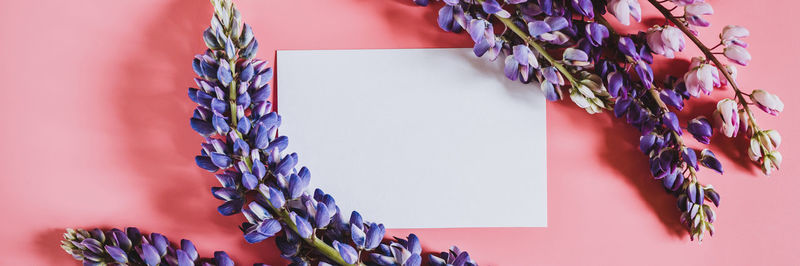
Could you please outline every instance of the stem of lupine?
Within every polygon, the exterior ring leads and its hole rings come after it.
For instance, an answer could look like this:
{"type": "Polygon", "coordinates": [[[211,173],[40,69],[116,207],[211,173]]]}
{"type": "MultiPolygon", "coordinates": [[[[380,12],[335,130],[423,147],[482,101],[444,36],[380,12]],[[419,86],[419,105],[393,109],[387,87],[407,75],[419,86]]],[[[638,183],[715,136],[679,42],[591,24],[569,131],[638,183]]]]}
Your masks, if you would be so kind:
{"type": "Polygon", "coordinates": [[[707,58],[713,62],[727,80],[731,87],[735,91],[735,96],[749,117],[748,121],[754,133],[760,131],[755,121],[754,117],[743,92],[738,87],[736,82],[727,70],[724,69],[724,66],[710,49],[704,44],[680,21],[667,9],[659,2],[655,0],[648,0],[652,5],[687,36],[702,52],[707,58]]]}

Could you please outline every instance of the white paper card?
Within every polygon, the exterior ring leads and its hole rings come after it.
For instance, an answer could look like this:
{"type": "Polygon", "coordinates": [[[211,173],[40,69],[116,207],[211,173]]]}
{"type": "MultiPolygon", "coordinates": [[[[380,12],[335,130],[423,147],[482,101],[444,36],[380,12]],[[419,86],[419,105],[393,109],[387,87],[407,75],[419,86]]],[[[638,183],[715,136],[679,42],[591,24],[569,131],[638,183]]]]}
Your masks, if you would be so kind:
{"type": "Polygon", "coordinates": [[[452,49],[326,50],[277,51],[277,110],[284,120],[279,134],[289,136],[289,151],[298,152],[300,163],[311,170],[311,188],[318,187],[334,196],[346,220],[352,210],[358,210],[366,220],[380,222],[391,228],[525,227],[546,227],[546,145],[545,100],[538,86],[507,80],[502,71],[502,59],[492,62],[473,56],[471,49],[452,49]]]}

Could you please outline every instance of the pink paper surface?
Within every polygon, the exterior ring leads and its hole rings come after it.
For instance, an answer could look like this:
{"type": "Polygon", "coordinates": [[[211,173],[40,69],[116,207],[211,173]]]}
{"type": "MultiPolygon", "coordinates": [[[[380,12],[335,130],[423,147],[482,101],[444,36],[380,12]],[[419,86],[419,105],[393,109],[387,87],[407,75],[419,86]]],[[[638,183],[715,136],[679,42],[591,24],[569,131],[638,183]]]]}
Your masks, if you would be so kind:
{"type": "MultiPolygon", "coordinates": [[[[214,250],[226,250],[242,265],[257,262],[285,265],[271,240],[254,246],[245,243],[237,226],[242,218],[221,217],[214,209],[219,202],[210,195],[209,188],[216,183],[212,175],[196,167],[193,160],[202,139],[189,128],[188,121],[193,106],[186,96],[186,88],[193,85],[190,58],[204,49],[201,34],[212,14],[207,1],[185,0],[88,1],[5,1],[0,12],[0,79],[3,83],[0,100],[2,196],[0,259],[1,265],[79,265],[57,246],[64,227],[114,227],[137,226],[146,232],[159,231],[175,240],[191,238],[206,257],[214,250]]],[[[797,2],[784,0],[759,3],[742,0],[711,1],[715,11],[711,28],[702,30],[702,39],[714,43],[722,26],[733,23],[749,27],[753,36],[747,39],[754,61],[739,72],[740,84],[747,89],[763,88],[779,94],[787,107],[778,119],[758,112],[759,123],[765,128],[778,128],[785,138],[780,150],[785,158],[781,172],[765,178],[747,161],[740,138],[735,141],[714,136],[711,146],[726,167],[724,177],[707,170],[701,171],[701,181],[711,183],[723,195],[716,225],[718,234],[702,243],[690,242],[679,226],[675,201],[648,175],[646,158],[637,151],[638,132],[609,114],[589,115],[568,101],[548,104],[548,228],[448,229],[414,230],[422,239],[426,251],[441,251],[456,243],[483,265],[797,265],[800,261],[797,242],[800,235],[798,147],[798,92],[795,82],[800,36],[795,28],[797,2]]],[[[470,47],[468,36],[442,32],[435,23],[437,9],[416,7],[409,0],[267,1],[238,1],[245,20],[252,25],[261,45],[259,57],[272,60],[276,49],[328,49],[470,47]]],[[[710,114],[716,99],[732,94],[728,88],[688,104],[689,113],[710,114]]],[[[646,23],[662,23],[642,0],[646,23]]],[[[657,66],[676,72],[687,68],[688,62],[657,66]]],[[[690,44],[680,56],[686,58],[699,53],[690,44]]],[[[406,235],[408,230],[390,230],[388,235],[406,235]]]]}

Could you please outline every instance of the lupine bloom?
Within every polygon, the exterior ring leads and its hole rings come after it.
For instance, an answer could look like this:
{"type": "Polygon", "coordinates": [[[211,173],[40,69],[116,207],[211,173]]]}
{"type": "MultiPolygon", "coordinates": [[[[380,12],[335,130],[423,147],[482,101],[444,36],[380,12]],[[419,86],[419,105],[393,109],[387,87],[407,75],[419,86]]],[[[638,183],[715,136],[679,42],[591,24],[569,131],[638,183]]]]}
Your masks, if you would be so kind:
{"type": "Polygon", "coordinates": [[[603,45],[603,41],[609,37],[609,32],[607,27],[599,23],[593,22],[586,24],[585,28],[586,32],[587,38],[592,45],[596,47],[603,45]]]}
{"type": "Polygon", "coordinates": [[[630,18],[628,17],[633,17],[637,22],[641,22],[641,7],[638,0],[609,0],[607,6],[608,11],[613,15],[619,20],[621,24],[626,25],[630,25],[630,18]]]}
{"type": "Polygon", "coordinates": [[[710,94],[713,89],[722,85],[721,84],[717,68],[705,62],[705,59],[701,57],[693,57],[688,71],[684,76],[686,88],[690,95],[695,97],[699,97],[700,93],[710,94]]]}
{"type": "Polygon", "coordinates": [[[61,246],[64,250],[78,260],[82,261],[84,265],[145,265],[149,266],[166,265],[189,266],[200,265],[233,266],[234,262],[224,251],[216,251],[213,258],[200,258],[194,245],[190,240],[182,239],[179,247],[171,245],[165,236],[157,233],[141,234],[137,228],[129,227],[124,232],[117,228],[105,231],[96,228],[89,231],[82,229],[67,229],[61,246]]]}
{"type": "Polygon", "coordinates": [[[732,25],[728,25],[723,28],[721,35],[720,33],[720,38],[723,45],[727,46],[734,45],[738,45],[743,47],[747,47],[747,43],[739,39],[743,38],[748,37],[750,33],[746,28],[740,26],[732,25]]]}
{"type": "Polygon", "coordinates": [[[648,45],[652,51],[656,54],[662,55],[668,58],[674,58],[674,53],[681,51],[685,48],[685,42],[683,33],[675,27],[671,26],[667,26],[663,27],[659,26],[654,26],[648,30],[646,36],[648,45]]]}
{"type": "Polygon", "coordinates": [[[527,45],[521,44],[513,47],[513,54],[507,56],[505,60],[505,76],[514,81],[518,78],[522,81],[527,81],[531,77],[534,70],[539,68],[539,64],[534,54],[527,45]]]}
{"type": "Polygon", "coordinates": [[[458,5],[458,1],[445,1],[447,4],[442,7],[439,11],[438,23],[441,28],[446,31],[453,32],[459,32],[463,29],[467,27],[467,19],[464,12],[462,7],[458,5]]]}
{"type": "Polygon", "coordinates": [[[692,25],[702,27],[706,27],[710,25],[710,23],[702,17],[705,15],[709,15],[713,14],[713,9],[709,3],[703,2],[696,2],[696,3],[684,6],[685,17],[688,23],[692,25]]]}
{"type": "Polygon", "coordinates": [[[751,101],[757,105],[760,109],[769,114],[773,115],[777,115],[783,111],[784,105],[778,96],[763,90],[757,89],[752,92],[750,96],[751,101]]]}
{"type": "MultiPolygon", "coordinates": [[[[268,63],[254,58],[258,45],[249,26],[241,24],[241,17],[230,0],[212,0],[215,14],[211,26],[204,35],[209,50],[195,58],[193,67],[197,75],[196,81],[198,88],[189,88],[189,98],[198,105],[190,122],[191,126],[206,139],[196,160],[198,166],[216,174],[221,186],[211,188],[212,195],[223,202],[217,209],[223,215],[243,214],[247,221],[241,227],[244,239],[251,244],[273,238],[284,257],[292,261],[292,265],[308,265],[311,260],[323,265],[328,264],[417,265],[421,263],[419,239],[412,235],[407,239],[397,238],[393,241],[383,241],[385,230],[382,224],[366,223],[357,212],[351,213],[348,221],[332,196],[319,188],[309,189],[311,174],[308,168],[298,165],[298,154],[288,152],[288,137],[279,135],[278,130],[282,120],[281,116],[271,110],[269,81],[274,75],[268,63]]],[[[477,43],[493,43],[496,39],[487,21],[475,19],[468,29],[477,43]]]]}
{"type": "Polygon", "coordinates": [[[574,10],[575,9],[580,14],[589,18],[594,18],[594,8],[591,0],[571,0],[571,4],[574,10]]]}
{"type": "Polygon", "coordinates": [[[739,126],[740,120],[738,116],[738,104],[734,100],[728,99],[724,99],[719,101],[713,115],[715,120],[715,124],[716,126],[722,134],[728,137],[735,137],[739,130],[739,126]]]}
{"type": "Polygon", "coordinates": [[[737,45],[731,45],[724,48],[723,53],[725,57],[734,62],[743,66],[747,65],[751,59],[751,55],[749,53],[744,47],[737,45]]]}
{"type": "Polygon", "coordinates": [[[562,44],[569,40],[570,37],[559,31],[569,26],[569,22],[563,17],[548,17],[543,20],[539,20],[528,23],[528,28],[530,35],[538,39],[543,40],[555,44],[562,44]]]}
{"type": "MultiPolygon", "coordinates": [[[[622,34],[595,22],[584,20],[589,15],[587,5],[598,3],[594,1],[571,0],[570,4],[549,0],[527,1],[506,1],[504,8],[513,15],[508,19],[496,19],[508,29],[494,37],[505,42],[500,49],[507,55],[505,73],[512,79],[530,81],[520,77],[525,65],[533,61],[517,55],[528,55],[528,49],[521,53],[522,47],[536,47],[533,55],[539,66],[534,72],[548,101],[562,99],[560,87],[567,86],[570,98],[575,104],[592,114],[607,109],[613,109],[615,116],[622,118],[641,132],[640,149],[649,157],[651,174],[656,179],[660,179],[665,188],[677,195],[683,222],[693,239],[701,239],[704,232],[713,232],[714,211],[703,201],[710,201],[715,205],[719,205],[719,196],[710,186],[700,185],[695,174],[700,165],[722,172],[720,162],[707,151],[698,156],[696,151],[683,145],[679,118],[670,108],[681,110],[685,99],[702,91],[707,93],[720,84],[719,72],[702,58],[696,59],[684,81],[672,78],[662,83],[655,80],[652,66],[654,53],[673,56],[685,46],[682,33],[676,35],[678,29],[670,26],[658,32],[659,42],[655,42],[654,36],[650,36],[653,48],[648,46],[647,34],[622,34]],[[610,42],[605,40],[612,35],[618,41],[610,42]],[[552,53],[541,52],[539,48],[551,49],[552,53]],[[563,51],[561,57],[553,55],[556,51],[563,51]]],[[[498,10],[486,10],[480,3],[486,2],[446,0],[449,6],[453,1],[462,6],[466,17],[487,21],[469,32],[477,44],[492,37],[493,31],[487,31],[491,14],[498,10]]],[[[638,22],[641,18],[641,10],[637,0],[609,0],[605,10],[615,15],[623,24],[629,24],[631,16],[638,22]]],[[[708,121],[704,120],[705,124],[689,130],[701,140],[710,136],[708,121]]],[[[435,265],[462,261],[456,251],[448,257],[432,258],[431,263],[435,265]]],[[[700,0],[675,0],[678,5],[696,5],[700,0]]],[[[390,258],[389,253],[385,253],[381,258],[390,258]]],[[[402,262],[408,256],[402,256],[398,261],[402,262]]],[[[447,21],[451,18],[439,18],[447,21]]]]}
{"type": "Polygon", "coordinates": [[[710,144],[710,137],[712,136],[713,132],[710,122],[707,118],[701,116],[691,120],[688,125],[687,129],[692,135],[695,139],[704,144],[710,144]]]}
{"type": "Polygon", "coordinates": [[[669,0],[672,2],[676,4],[676,5],[683,6],[693,4],[697,2],[700,2],[704,0],[669,0]]]}

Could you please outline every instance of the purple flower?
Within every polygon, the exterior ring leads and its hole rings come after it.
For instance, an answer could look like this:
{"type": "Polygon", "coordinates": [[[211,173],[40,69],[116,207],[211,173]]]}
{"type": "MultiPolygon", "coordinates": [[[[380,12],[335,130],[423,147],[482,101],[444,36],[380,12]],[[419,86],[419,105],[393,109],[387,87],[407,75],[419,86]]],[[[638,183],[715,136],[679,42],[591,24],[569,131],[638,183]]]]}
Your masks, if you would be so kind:
{"type": "Polygon", "coordinates": [[[713,132],[710,122],[707,118],[702,116],[694,118],[690,121],[687,127],[688,132],[691,133],[694,138],[701,143],[706,144],[710,144],[710,137],[712,136],[713,132]]]}
{"type": "Polygon", "coordinates": [[[438,22],[439,25],[443,30],[451,32],[459,32],[467,26],[467,19],[465,15],[462,7],[458,5],[452,5],[448,4],[443,6],[439,11],[438,22]]]}
{"type": "Polygon", "coordinates": [[[710,23],[702,17],[705,15],[709,15],[713,14],[713,9],[709,3],[703,2],[698,2],[685,6],[684,9],[685,17],[688,23],[695,26],[706,27],[710,25],[710,23]]]}
{"type": "Polygon", "coordinates": [[[482,1],[482,7],[484,11],[488,14],[494,14],[500,17],[507,18],[511,16],[509,12],[505,10],[502,9],[502,8],[496,0],[486,0],[482,1]]]}
{"type": "Polygon", "coordinates": [[[528,23],[528,30],[530,35],[535,38],[555,44],[563,44],[569,40],[570,37],[559,31],[568,27],[570,22],[563,17],[548,17],[541,21],[538,20],[528,23]]]}
{"type": "Polygon", "coordinates": [[[166,263],[181,266],[193,266],[197,263],[206,262],[204,265],[231,266],[233,262],[225,253],[220,251],[216,252],[214,258],[199,258],[195,246],[188,240],[182,239],[180,248],[171,245],[163,235],[155,233],[148,235],[143,235],[135,228],[127,228],[127,233],[117,228],[106,231],[95,229],[89,231],[82,229],[67,229],[61,247],[77,260],[83,261],[84,265],[115,265],[119,264],[132,265],[158,265],[166,263]]]}
{"type": "Polygon", "coordinates": [[[718,172],[718,173],[722,174],[723,172],[722,166],[721,164],[715,156],[714,153],[707,149],[703,149],[701,153],[700,163],[704,166],[718,172]]]}
{"type": "Polygon", "coordinates": [[[513,47],[513,54],[507,56],[505,60],[505,66],[504,70],[506,77],[512,80],[516,80],[519,76],[519,80],[525,81],[529,80],[533,70],[539,68],[539,64],[534,55],[527,45],[521,44],[513,47]]]}
{"type": "Polygon", "coordinates": [[[604,40],[609,37],[609,33],[608,29],[604,25],[594,22],[586,24],[585,28],[586,34],[591,45],[597,47],[602,45],[604,40]]]}
{"type": "Polygon", "coordinates": [[[591,0],[570,0],[571,4],[574,10],[578,12],[580,15],[585,16],[589,18],[594,18],[594,9],[591,0]]]}

